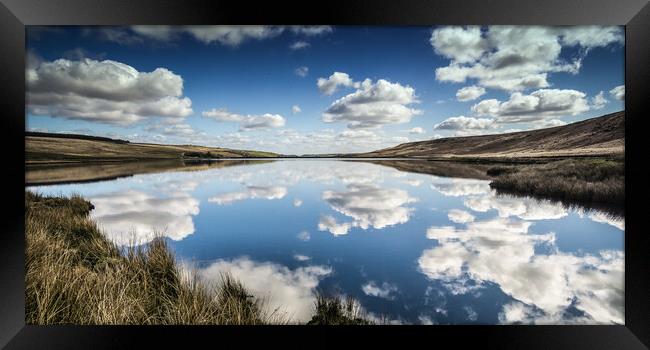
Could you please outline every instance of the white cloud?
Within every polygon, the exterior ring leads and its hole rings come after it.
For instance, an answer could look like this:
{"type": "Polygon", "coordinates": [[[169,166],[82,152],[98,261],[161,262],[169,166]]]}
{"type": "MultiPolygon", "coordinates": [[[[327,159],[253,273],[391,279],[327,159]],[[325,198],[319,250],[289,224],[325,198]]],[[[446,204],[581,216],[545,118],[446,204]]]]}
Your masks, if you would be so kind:
{"type": "Polygon", "coordinates": [[[141,245],[149,242],[159,234],[174,240],[180,240],[195,232],[192,216],[199,214],[199,201],[186,194],[196,185],[185,187],[185,191],[177,191],[168,197],[155,196],[141,191],[131,190],[120,191],[98,195],[90,196],[89,199],[95,207],[91,213],[91,217],[112,242],[122,246],[131,245],[141,245]]]}
{"type": "Polygon", "coordinates": [[[479,116],[491,116],[496,118],[496,122],[501,123],[508,123],[529,122],[542,120],[550,118],[555,119],[562,116],[574,116],[589,110],[590,109],[585,94],[579,91],[567,89],[542,89],[533,92],[529,95],[525,95],[519,92],[512,93],[508,101],[501,102],[495,99],[484,100],[476,104],[472,107],[472,111],[479,116]]]}
{"type": "Polygon", "coordinates": [[[467,314],[467,319],[472,322],[477,320],[478,319],[478,315],[477,312],[470,307],[468,306],[464,306],[463,308],[467,314]]]}
{"type": "Polygon", "coordinates": [[[224,108],[219,109],[213,109],[202,113],[203,116],[221,122],[235,122],[239,123],[240,130],[242,131],[254,129],[261,129],[281,127],[285,125],[285,120],[283,116],[276,114],[271,114],[267,113],[262,115],[242,115],[229,112],[224,108]]]}
{"type": "Polygon", "coordinates": [[[294,257],[294,259],[301,262],[310,260],[311,258],[311,257],[304,255],[299,254],[295,254],[294,257]]]}
{"type": "Polygon", "coordinates": [[[475,220],[475,217],[471,214],[466,211],[457,209],[451,209],[448,213],[448,217],[450,221],[457,223],[466,223],[471,222],[475,220]]]}
{"type": "Polygon", "coordinates": [[[430,40],[430,42],[436,53],[459,63],[468,63],[479,59],[484,53],[488,46],[487,42],[481,37],[481,28],[477,26],[459,27],[448,26],[433,31],[430,40]]]}
{"type": "Polygon", "coordinates": [[[308,75],[309,69],[309,68],[305,66],[303,66],[296,68],[294,71],[295,74],[301,77],[305,77],[308,75]]]}
{"type": "Polygon", "coordinates": [[[485,94],[486,92],[485,88],[477,86],[468,86],[457,90],[456,97],[458,101],[462,102],[474,100],[481,96],[485,94]]]}
{"type": "Polygon", "coordinates": [[[290,30],[295,33],[310,36],[317,36],[333,32],[333,27],[326,25],[314,25],[312,26],[290,26],[290,30]]]}
{"type": "Polygon", "coordinates": [[[409,130],[410,135],[411,134],[421,134],[425,133],[425,130],[421,127],[415,127],[409,130]]]}
{"type": "Polygon", "coordinates": [[[301,108],[297,105],[293,105],[292,108],[292,114],[296,114],[301,112],[301,108]]]}
{"type": "Polygon", "coordinates": [[[230,204],[237,201],[260,198],[269,200],[278,199],[282,199],[287,193],[287,188],[280,186],[247,186],[246,190],[242,191],[224,193],[210,197],[207,202],[215,203],[219,205],[230,204]]]}
{"type": "Polygon", "coordinates": [[[297,236],[298,239],[304,242],[309,241],[311,237],[309,232],[307,231],[301,231],[297,236]]]}
{"type": "Polygon", "coordinates": [[[294,199],[293,203],[294,207],[300,207],[303,203],[304,202],[300,199],[294,199]]]}
{"type": "Polygon", "coordinates": [[[418,200],[410,197],[406,191],[399,189],[386,189],[368,185],[353,184],[346,187],[348,190],[344,192],[324,191],[322,198],[328,202],[333,209],[340,213],[352,218],[353,222],[339,223],[331,216],[322,216],[318,228],[323,231],[327,230],[336,235],[346,234],[353,227],[359,227],[365,230],[371,227],[379,229],[390,226],[407,222],[413,209],[405,206],[418,200]]]}
{"type": "Polygon", "coordinates": [[[339,72],[334,72],[330,77],[326,78],[322,78],[322,77],[317,80],[317,86],[320,92],[326,95],[332,95],[337,90],[338,86],[352,87],[356,85],[355,84],[347,73],[339,72]]]}
{"type": "Polygon", "coordinates": [[[568,215],[567,210],[560,204],[545,200],[530,198],[520,198],[515,196],[503,195],[499,195],[493,190],[483,196],[469,198],[464,201],[465,206],[477,212],[486,212],[493,209],[497,211],[499,217],[505,218],[513,216],[526,220],[543,220],[558,219],[568,215]]]}
{"type": "Polygon", "coordinates": [[[52,62],[31,62],[36,64],[27,67],[26,75],[28,112],[32,114],[124,125],[131,124],[152,117],[161,117],[177,122],[192,114],[191,99],[182,96],[183,90],[183,78],[164,68],[158,68],[151,72],[140,72],[128,65],[110,60],[99,61],[90,59],[84,59],[77,61],[59,59],[52,62]]]}
{"type": "Polygon", "coordinates": [[[374,281],[370,281],[363,285],[362,286],[362,291],[367,295],[385,299],[390,300],[394,300],[395,298],[394,294],[398,291],[398,287],[394,285],[386,282],[383,282],[380,286],[374,281]]]}
{"type": "MultiPolygon", "coordinates": [[[[365,79],[358,87],[356,91],[334,101],[330,107],[323,114],[321,119],[325,122],[347,122],[348,128],[362,128],[379,127],[386,124],[396,124],[409,122],[412,116],[421,114],[420,110],[408,107],[408,105],[419,102],[416,97],[414,88],[408,86],[404,86],[381,79],[374,83],[369,79],[365,79]]],[[[336,87],[339,83],[330,86],[336,87]]],[[[351,81],[344,84],[349,84],[351,81]]]]}
{"type": "Polygon", "coordinates": [[[346,235],[352,227],[354,227],[353,223],[338,223],[334,217],[328,215],[326,216],[321,216],[320,221],[319,219],[318,227],[320,231],[328,231],[335,236],[346,235]]]}
{"type": "Polygon", "coordinates": [[[601,91],[591,99],[591,108],[595,110],[598,110],[604,108],[604,107],[609,101],[604,97],[604,93],[605,92],[601,91]]]}
{"type": "Polygon", "coordinates": [[[474,78],[479,86],[510,91],[519,91],[527,89],[548,87],[548,73],[559,72],[577,73],[581,66],[582,60],[589,50],[596,47],[603,47],[613,43],[622,44],[624,40],[621,27],[587,26],[561,27],[519,26],[490,26],[483,29],[475,26],[467,27],[441,27],[432,32],[430,42],[435,52],[451,60],[449,65],[435,70],[437,80],[448,82],[462,83],[474,78]],[[578,46],[583,49],[582,54],[568,62],[560,57],[562,47],[578,46]]]}
{"type": "Polygon", "coordinates": [[[293,43],[288,47],[292,50],[298,50],[307,48],[310,46],[309,42],[303,41],[297,41],[293,43]]]}
{"type": "Polygon", "coordinates": [[[498,285],[502,291],[519,302],[534,306],[543,317],[538,317],[534,320],[524,316],[528,314],[521,306],[506,305],[500,318],[503,322],[568,323],[579,321],[590,323],[623,323],[624,268],[622,251],[602,251],[597,254],[574,255],[561,252],[555,244],[555,234],[529,234],[530,222],[501,218],[468,223],[461,229],[450,227],[432,227],[427,232],[427,238],[438,240],[438,245],[424,251],[418,261],[421,272],[431,279],[439,281],[453,292],[466,293],[468,282],[480,287],[488,283],[498,285]],[[583,312],[586,316],[573,316],[565,311],[573,307],[583,312]],[[549,253],[538,254],[535,248],[541,244],[549,247],[549,253]]]}
{"type": "Polygon", "coordinates": [[[458,178],[436,178],[434,183],[432,183],[431,188],[446,196],[450,196],[455,197],[473,195],[484,194],[490,192],[489,180],[462,179],[458,178]]]}
{"type": "Polygon", "coordinates": [[[460,116],[449,118],[439,123],[434,125],[434,129],[439,130],[480,130],[491,129],[496,127],[496,123],[493,119],[475,118],[471,117],[460,116]]]}
{"type": "Polygon", "coordinates": [[[311,319],[316,298],[316,289],[321,279],[333,272],[330,267],[317,265],[302,267],[292,270],[285,266],[270,262],[258,262],[246,257],[242,257],[232,260],[219,260],[205,268],[198,269],[198,276],[205,281],[216,284],[220,283],[222,274],[227,273],[239,281],[258,298],[268,301],[267,312],[277,311],[289,317],[292,322],[299,323],[305,322],[311,319]]]}
{"type": "Polygon", "coordinates": [[[112,41],[126,44],[137,43],[141,43],[143,38],[147,38],[162,41],[169,41],[175,39],[180,35],[184,33],[190,35],[199,41],[208,44],[216,42],[225,45],[235,47],[248,40],[260,40],[272,38],[278,36],[287,30],[297,35],[314,36],[332,32],[332,26],[269,26],[247,25],[203,25],[181,26],[155,25],[139,25],[129,27],[136,35],[132,35],[122,28],[114,28],[102,29],[102,34],[105,39],[112,41]]]}
{"type": "Polygon", "coordinates": [[[618,100],[624,100],[625,96],[625,86],[623,85],[619,85],[621,86],[617,86],[610,90],[609,92],[611,96],[618,100]]]}

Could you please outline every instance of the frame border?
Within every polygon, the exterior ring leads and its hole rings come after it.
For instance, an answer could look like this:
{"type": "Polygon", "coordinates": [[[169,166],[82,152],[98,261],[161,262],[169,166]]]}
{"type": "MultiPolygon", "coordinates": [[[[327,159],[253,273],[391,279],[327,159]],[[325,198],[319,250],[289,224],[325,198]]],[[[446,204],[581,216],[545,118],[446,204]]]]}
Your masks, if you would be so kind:
{"type": "Polygon", "coordinates": [[[24,213],[19,206],[10,204],[5,208],[5,229],[0,238],[0,316],[0,345],[9,348],[41,347],[69,349],[76,348],[150,347],[154,344],[187,346],[202,339],[234,340],[238,346],[254,341],[293,339],[297,334],[333,344],[341,336],[351,335],[361,342],[383,344],[388,340],[401,340],[395,336],[449,342],[456,345],[474,340],[481,346],[508,348],[587,348],[592,349],[647,348],[650,343],[650,318],[648,272],[650,240],[642,225],[646,211],[642,201],[647,197],[646,173],[642,171],[647,117],[643,108],[650,90],[650,35],[650,7],[647,0],[547,0],[541,3],[530,0],[472,0],[468,1],[380,0],[333,1],[314,3],[269,2],[254,4],[248,2],[192,0],[182,2],[171,0],[50,0],[0,0],[0,67],[4,67],[0,84],[0,101],[5,115],[0,124],[5,133],[5,162],[11,171],[4,174],[10,185],[4,187],[9,204],[24,201],[24,151],[25,111],[25,25],[228,24],[298,24],[433,25],[456,24],[625,25],[626,147],[625,326],[447,326],[301,327],[297,328],[272,326],[251,327],[81,326],[26,326],[24,316],[24,282],[25,270],[24,213]]]}

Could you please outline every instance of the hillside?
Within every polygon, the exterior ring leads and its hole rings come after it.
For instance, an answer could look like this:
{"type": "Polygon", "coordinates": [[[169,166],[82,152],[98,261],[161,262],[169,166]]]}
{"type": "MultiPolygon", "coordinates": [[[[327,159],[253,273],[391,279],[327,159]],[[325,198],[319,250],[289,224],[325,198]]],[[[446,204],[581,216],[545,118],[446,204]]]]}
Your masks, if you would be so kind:
{"type": "Polygon", "coordinates": [[[403,157],[426,158],[490,158],[549,157],[618,155],[624,154],[625,122],[625,113],[622,111],[562,126],[528,131],[502,134],[462,137],[454,137],[425,141],[406,143],[393,147],[371,152],[349,155],[355,157],[403,157]]]}
{"type": "Polygon", "coordinates": [[[173,145],[134,143],[122,140],[84,136],[86,135],[26,133],[25,140],[25,155],[27,164],[62,163],[97,162],[133,160],[186,159],[219,158],[244,158],[277,157],[278,154],[266,152],[188,145],[173,145]]]}

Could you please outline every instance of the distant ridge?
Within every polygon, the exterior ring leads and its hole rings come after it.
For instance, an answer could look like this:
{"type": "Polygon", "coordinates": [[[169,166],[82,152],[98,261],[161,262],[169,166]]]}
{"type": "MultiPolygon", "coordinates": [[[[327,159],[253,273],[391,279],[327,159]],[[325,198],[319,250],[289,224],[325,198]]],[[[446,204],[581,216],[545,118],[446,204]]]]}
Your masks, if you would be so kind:
{"type": "Polygon", "coordinates": [[[606,115],[556,127],[511,133],[462,137],[453,137],[400,144],[400,145],[371,152],[349,155],[355,157],[388,157],[439,158],[461,158],[504,157],[508,158],[525,157],[586,156],[617,155],[624,155],[625,121],[625,112],[621,111],[606,115]]]}
{"type": "Polygon", "coordinates": [[[96,136],[75,134],[57,133],[40,132],[30,131],[26,131],[25,136],[43,137],[54,138],[76,139],[87,140],[100,141],[111,142],[121,144],[127,144],[131,142],[127,140],[115,139],[106,137],[102,137],[96,136]]]}

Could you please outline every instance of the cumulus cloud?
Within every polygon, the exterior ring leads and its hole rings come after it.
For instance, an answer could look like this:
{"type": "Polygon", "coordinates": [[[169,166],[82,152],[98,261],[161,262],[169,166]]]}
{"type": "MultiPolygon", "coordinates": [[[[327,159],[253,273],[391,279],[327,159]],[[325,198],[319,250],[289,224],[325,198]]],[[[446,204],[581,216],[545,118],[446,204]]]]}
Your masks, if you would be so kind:
{"type": "Polygon", "coordinates": [[[298,50],[307,48],[310,46],[309,42],[303,41],[297,41],[293,43],[288,47],[292,50],[298,50]]]}
{"type": "Polygon", "coordinates": [[[309,232],[307,231],[301,231],[297,236],[298,239],[304,242],[309,241],[311,237],[309,232]]]}
{"type": "Polygon", "coordinates": [[[447,178],[436,178],[434,183],[431,184],[431,188],[446,196],[456,197],[483,194],[490,192],[489,182],[491,181],[485,180],[465,179],[455,178],[451,179],[447,178]]]}
{"type": "Polygon", "coordinates": [[[425,133],[425,130],[421,127],[415,127],[409,130],[410,135],[411,134],[421,134],[425,133]]]}
{"type": "Polygon", "coordinates": [[[294,199],[293,203],[294,207],[300,207],[303,203],[304,202],[300,199],[294,199]]]}
{"type": "Polygon", "coordinates": [[[219,109],[212,109],[208,111],[205,111],[201,114],[205,117],[221,122],[234,122],[239,123],[239,127],[241,131],[256,129],[264,129],[281,127],[285,125],[285,120],[283,116],[276,114],[271,114],[267,113],[262,115],[242,115],[229,112],[224,108],[219,109]]]}
{"type": "Polygon", "coordinates": [[[503,218],[496,218],[487,220],[467,223],[464,228],[444,227],[432,227],[427,232],[427,238],[438,240],[438,245],[424,251],[418,261],[420,271],[431,279],[439,281],[453,292],[465,293],[464,285],[469,281],[479,287],[488,283],[498,285],[502,290],[520,303],[533,306],[543,317],[528,318],[521,306],[506,305],[500,319],[506,323],[520,322],[531,323],[569,323],[579,321],[587,323],[623,323],[624,274],[623,251],[602,251],[594,255],[587,254],[577,255],[560,252],[555,243],[555,234],[529,234],[530,222],[503,218]],[[535,248],[540,245],[550,246],[550,253],[538,254],[535,248]],[[574,307],[581,311],[585,316],[573,316],[565,311],[574,307]]]}
{"type": "Polygon", "coordinates": [[[475,220],[475,217],[471,214],[466,211],[457,209],[453,209],[448,212],[448,217],[450,221],[457,223],[466,223],[471,222],[475,220]]]}
{"type": "Polygon", "coordinates": [[[583,57],[591,49],[612,44],[623,44],[624,38],[622,29],[618,27],[592,26],[555,27],[523,26],[491,26],[483,28],[475,26],[460,27],[449,26],[433,29],[430,41],[431,45],[436,53],[451,60],[449,65],[435,69],[437,81],[462,83],[470,79],[476,80],[479,86],[510,91],[518,91],[534,88],[544,88],[549,86],[547,79],[548,73],[557,72],[577,73],[580,69],[583,57]],[[564,60],[559,56],[563,47],[578,47],[583,50],[581,55],[569,61],[564,60]]]}
{"type": "Polygon", "coordinates": [[[497,126],[494,120],[492,119],[477,118],[471,117],[460,116],[449,118],[439,123],[434,125],[434,129],[441,130],[483,130],[495,128],[497,126]]]}
{"type": "Polygon", "coordinates": [[[303,66],[296,68],[294,71],[295,74],[301,77],[305,77],[308,75],[309,69],[309,68],[305,66],[303,66]]]}
{"type": "Polygon", "coordinates": [[[615,87],[609,91],[610,95],[616,99],[619,100],[623,101],[625,97],[625,87],[624,85],[620,85],[615,87]]]}
{"type": "Polygon", "coordinates": [[[491,116],[496,118],[496,122],[501,123],[512,123],[537,121],[547,119],[553,119],[563,116],[574,116],[589,110],[590,108],[585,93],[579,91],[568,89],[540,89],[528,95],[517,92],[511,94],[509,100],[502,102],[495,99],[484,100],[476,104],[472,107],[472,111],[479,116],[491,116]]]}
{"type": "Polygon", "coordinates": [[[543,220],[558,219],[567,216],[568,212],[563,205],[546,200],[531,198],[520,198],[515,196],[505,195],[497,195],[496,191],[492,190],[483,196],[469,198],[464,201],[464,205],[477,212],[486,212],[490,210],[496,210],[499,217],[505,218],[513,216],[526,220],[543,220]]]}
{"type": "Polygon", "coordinates": [[[385,282],[379,285],[374,281],[370,281],[363,285],[362,286],[362,291],[367,295],[385,299],[390,300],[394,300],[395,298],[394,294],[398,292],[398,288],[395,285],[385,282]]]}
{"type": "Polygon", "coordinates": [[[322,77],[317,80],[317,86],[320,92],[326,95],[331,95],[336,91],[339,86],[351,87],[359,84],[354,82],[347,73],[339,72],[334,72],[330,77],[326,78],[322,78],[322,77]]]}
{"type": "Polygon", "coordinates": [[[282,199],[287,193],[287,188],[280,186],[247,186],[246,190],[242,191],[224,193],[210,197],[207,202],[215,203],[219,205],[230,204],[237,201],[252,199],[258,199],[260,198],[269,200],[278,199],[282,199]]]}
{"type": "Polygon", "coordinates": [[[158,68],[150,72],[141,72],[126,64],[109,60],[99,61],[86,58],[78,61],[59,59],[51,62],[31,60],[26,72],[27,93],[26,97],[28,112],[32,114],[124,125],[131,124],[152,117],[160,117],[177,122],[192,114],[191,100],[183,95],[183,78],[164,68],[158,68]]]}
{"type": "Polygon", "coordinates": [[[609,101],[604,97],[604,93],[605,92],[601,91],[591,99],[591,108],[595,110],[598,110],[604,108],[604,107],[609,101]]]}
{"type": "Polygon", "coordinates": [[[154,195],[140,191],[132,190],[119,191],[88,197],[95,207],[90,215],[111,241],[119,245],[141,245],[149,242],[159,234],[174,240],[180,240],[195,232],[192,216],[199,214],[199,201],[187,194],[195,185],[186,187],[181,191],[176,191],[167,197],[154,195]]]}
{"type": "Polygon", "coordinates": [[[331,267],[318,265],[302,267],[292,270],[285,266],[270,262],[259,262],[246,257],[241,257],[233,260],[219,260],[207,267],[198,269],[197,274],[203,280],[214,285],[221,283],[221,277],[224,273],[229,274],[241,282],[257,297],[268,301],[267,312],[276,311],[289,317],[292,322],[301,323],[310,320],[316,298],[316,289],[321,279],[332,273],[331,267]]]}
{"type": "Polygon", "coordinates": [[[359,227],[365,230],[371,227],[379,229],[390,226],[407,222],[413,209],[405,206],[418,200],[410,197],[406,191],[399,189],[386,189],[369,185],[353,184],[348,186],[345,192],[324,191],[322,198],[336,211],[353,219],[351,222],[340,223],[330,216],[322,216],[318,227],[322,231],[326,230],[335,235],[347,234],[350,228],[359,227]]]}
{"type": "Polygon", "coordinates": [[[293,105],[292,108],[292,114],[296,114],[301,112],[301,108],[297,105],[293,105]]]}
{"type": "Polygon", "coordinates": [[[475,86],[470,86],[459,89],[456,94],[456,99],[461,102],[469,101],[474,100],[486,93],[486,91],[483,87],[475,86]]]}
{"type": "Polygon", "coordinates": [[[330,86],[324,83],[319,85],[329,86],[325,90],[334,89],[341,84],[347,85],[351,84],[359,87],[356,91],[334,101],[330,107],[323,114],[321,119],[325,122],[347,122],[348,128],[366,128],[379,127],[386,124],[396,124],[409,122],[413,116],[421,114],[420,110],[410,108],[409,105],[419,102],[412,87],[404,86],[381,79],[374,83],[369,78],[359,84],[351,82],[347,74],[343,73],[347,79],[335,79],[336,83],[330,86]]]}

